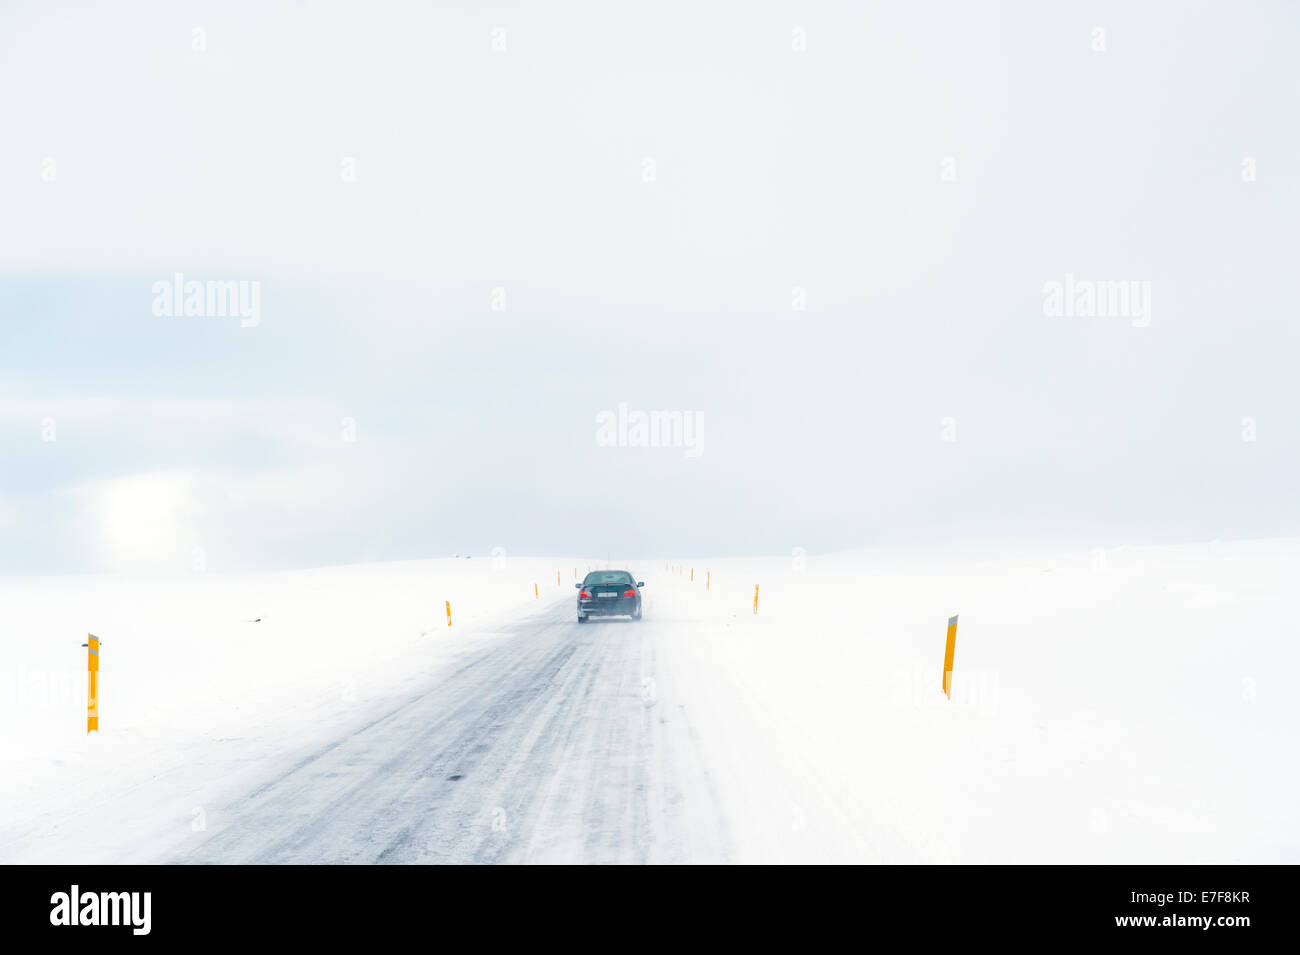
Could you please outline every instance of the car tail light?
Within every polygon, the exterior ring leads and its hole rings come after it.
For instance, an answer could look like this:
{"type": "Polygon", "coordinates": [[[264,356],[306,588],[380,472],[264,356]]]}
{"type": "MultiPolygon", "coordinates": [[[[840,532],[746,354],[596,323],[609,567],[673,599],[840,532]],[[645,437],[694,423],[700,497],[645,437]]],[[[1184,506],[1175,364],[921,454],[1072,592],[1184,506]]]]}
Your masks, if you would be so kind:
{"type": "Polygon", "coordinates": [[[633,589],[629,589],[623,593],[623,597],[632,597],[636,596],[636,591],[633,589]]]}
{"type": "Polygon", "coordinates": [[[590,599],[592,595],[584,589],[584,590],[580,591],[580,598],[590,599]]]}

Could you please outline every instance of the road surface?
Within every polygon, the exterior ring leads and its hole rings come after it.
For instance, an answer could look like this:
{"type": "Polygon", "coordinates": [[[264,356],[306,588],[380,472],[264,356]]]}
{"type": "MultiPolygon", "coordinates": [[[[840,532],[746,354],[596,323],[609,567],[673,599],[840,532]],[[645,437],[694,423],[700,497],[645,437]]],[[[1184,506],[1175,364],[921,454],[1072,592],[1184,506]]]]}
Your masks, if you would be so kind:
{"type": "Polygon", "coordinates": [[[671,624],[617,619],[577,624],[570,601],[520,624],[434,678],[418,695],[346,735],[279,768],[215,816],[223,820],[183,852],[163,861],[193,863],[500,863],[555,862],[611,863],[724,862],[732,858],[731,839],[686,704],[676,698],[672,678],[655,660],[671,624]]]}

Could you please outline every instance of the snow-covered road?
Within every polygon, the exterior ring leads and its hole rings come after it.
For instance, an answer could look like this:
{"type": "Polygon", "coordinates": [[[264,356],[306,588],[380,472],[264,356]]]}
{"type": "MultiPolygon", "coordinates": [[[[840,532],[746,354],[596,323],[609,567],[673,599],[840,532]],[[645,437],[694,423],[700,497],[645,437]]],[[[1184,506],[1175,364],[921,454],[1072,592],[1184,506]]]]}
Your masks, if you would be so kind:
{"type": "Polygon", "coordinates": [[[656,645],[668,636],[668,623],[615,619],[578,625],[568,601],[517,625],[392,710],[274,772],[259,785],[212,815],[225,823],[211,826],[204,839],[168,861],[211,863],[625,862],[724,861],[730,858],[727,829],[684,706],[675,701],[670,672],[655,667],[656,645]]]}
{"type": "Polygon", "coordinates": [[[0,581],[8,622],[0,640],[0,863],[258,862],[1296,862],[1295,761],[1278,758],[1300,730],[1286,679],[1300,664],[1300,644],[1287,637],[1300,541],[1284,540],[959,561],[851,554],[809,559],[722,559],[694,567],[644,560],[629,568],[647,582],[645,620],[576,623],[572,582],[587,564],[577,558],[447,559],[189,579],[50,578],[0,581]],[[85,632],[103,635],[101,732],[85,735],[85,632]],[[961,612],[952,699],[940,690],[946,621],[961,612]],[[750,612],[756,583],[762,582],[760,614],[750,612]]]}

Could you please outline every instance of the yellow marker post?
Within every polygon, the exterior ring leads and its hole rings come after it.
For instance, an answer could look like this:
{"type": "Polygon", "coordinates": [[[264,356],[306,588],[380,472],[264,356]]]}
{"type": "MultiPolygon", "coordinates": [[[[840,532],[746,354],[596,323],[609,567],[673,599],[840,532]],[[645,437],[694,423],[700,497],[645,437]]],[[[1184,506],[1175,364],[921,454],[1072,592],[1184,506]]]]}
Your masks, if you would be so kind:
{"type": "Polygon", "coordinates": [[[693,568],[691,568],[690,573],[690,580],[692,583],[694,578],[693,574],[694,574],[693,568]]]}
{"type": "Polygon", "coordinates": [[[452,619],[449,600],[446,603],[446,607],[447,623],[448,627],[452,627],[452,619]]]}
{"type": "Polygon", "coordinates": [[[759,589],[759,585],[756,585],[753,603],[753,614],[756,615],[758,611],[759,589]]]}
{"type": "Polygon", "coordinates": [[[535,583],[534,587],[535,593],[535,598],[539,597],[539,589],[537,584],[535,583]]]}
{"type": "Polygon", "coordinates": [[[557,570],[557,587],[561,586],[561,572],[557,570]]]}
{"type": "Polygon", "coordinates": [[[87,733],[99,730],[98,719],[98,683],[100,642],[98,637],[88,634],[88,692],[87,733]]]}
{"type": "Polygon", "coordinates": [[[711,583],[711,572],[706,571],[706,590],[710,589],[711,583]]]}
{"type": "Polygon", "coordinates": [[[958,618],[955,614],[949,619],[947,633],[943,679],[943,689],[947,697],[951,699],[952,674],[954,662],[955,646],[955,640],[958,618]]]}

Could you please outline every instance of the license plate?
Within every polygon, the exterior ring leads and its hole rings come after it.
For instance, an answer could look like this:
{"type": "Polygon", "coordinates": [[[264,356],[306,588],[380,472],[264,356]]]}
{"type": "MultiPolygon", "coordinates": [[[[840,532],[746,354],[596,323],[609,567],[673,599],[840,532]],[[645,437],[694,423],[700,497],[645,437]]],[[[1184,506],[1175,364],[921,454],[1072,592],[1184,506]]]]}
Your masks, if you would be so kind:
{"type": "Polygon", "coordinates": [[[597,596],[600,598],[610,598],[617,597],[620,595],[617,593],[599,593],[597,596]]]}

